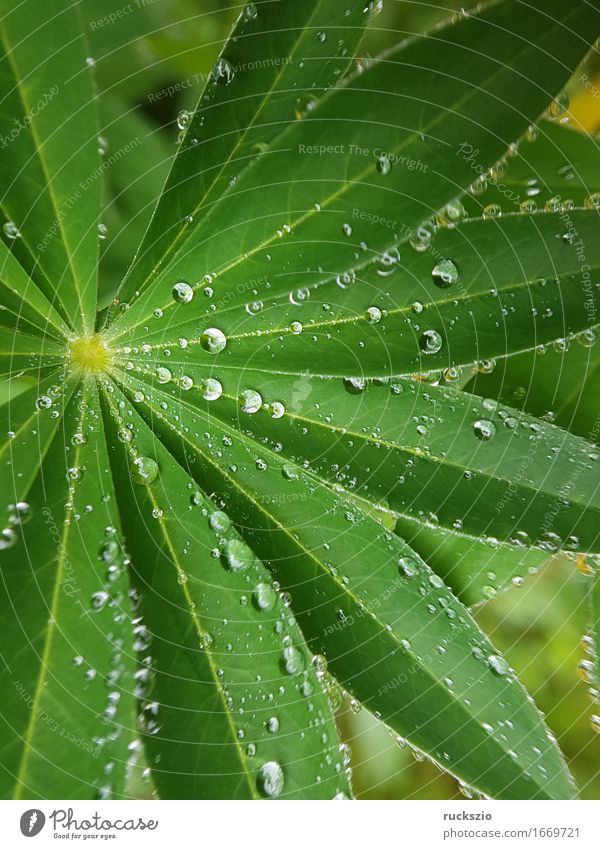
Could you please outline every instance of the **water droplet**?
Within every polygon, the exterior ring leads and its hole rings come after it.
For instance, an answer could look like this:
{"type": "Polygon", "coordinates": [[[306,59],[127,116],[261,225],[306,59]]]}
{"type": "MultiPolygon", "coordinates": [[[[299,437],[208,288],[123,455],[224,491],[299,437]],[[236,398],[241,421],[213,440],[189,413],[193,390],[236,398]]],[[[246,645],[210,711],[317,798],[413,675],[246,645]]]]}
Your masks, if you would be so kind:
{"type": "Polygon", "coordinates": [[[433,234],[431,230],[424,226],[420,226],[412,233],[411,233],[409,241],[412,248],[419,253],[424,252],[428,249],[432,242],[433,234]]]}
{"type": "Polygon", "coordinates": [[[270,761],[263,764],[260,769],[257,780],[257,787],[262,795],[269,798],[279,796],[283,792],[284,784],[284,775],[281,766],[275,761],[270,761]]]}
{"type": "Polygon", "coordinates": [[[441,350],[443,343],[441,335],[436,330],[428,330],[423,333],[420,338],[419,343],[422,352],[426,354],[433,354],[437,353],[441,350]]]}
{"type": "Polygon", "coordinates": [[[278,718],[273,716],[267,720],[266,725],[267,731],[270,733],[276,733],[279,731],[280,725],[278,718]]]}
{"type": "Polygon", "coordinates": [[[366,309],[366,317],[369,322],[373,324],[377,323],[381,320],[382,316],[382,312],[377,306],[372,306],[366,309]]]}
{"type": "Polygon", "coordinates": [[[212,73],[213,77],[218,84],[229,85],[232,81],[235,75],[234,69],[231,63],[221,56],[214,65],[212,73]]]}
{"type": "Polygon", "coordinates": [[[498,655],[493,654],[488,657],[488,664],[491,670],[497,675],[501,677],[505,676],[510,672],[510,667],[505,659],[498,655]]]}
{"type": "Polygon", "coordinates": [[[186,110],[181,110],[177,116],[177,125],[180,130],[185,130],[189,125],[192,117],[192,113],[186,110]]]}
{"type": "Polygon", "coordinates": [[[377,161],[376,167],[379,174],[383,176],[387,176],[391,171],[392,166],[391,161],[388,155],[383,153],[378,156],[377,161]]]}
{"type": "Polygon", "coordinates": [[[269,413],[272,418],[277,419],[281,418],[285,413],[285,407],[281,402],[275,401],[268,404],[267,409],[269,413]]]}
{"type": "Polygon", "coordinates": [[[231,521],[228,515],[222,511],[214,511],[209,518],[209,523],[212,530],[217,533],[224,533],[228,531],[231,526],[231,521]]]}
{"type": "Polygon", "coordinates": [[[207,378],[199,383],[199,390],[203,398],[208,401],[212,401],[217,400],[221,397],[223,390],[221,383],[217,379],[211,378],[207,378]]]}
{"type": "Polygon", "coordinates": [[[168,383],[171,379],[172,375],[171,371],[167,368],[163,367],[158,367],[156,371],[157,379],[160,384],[164,384],[168,383]]]}
{"type": "Polygon", "coordinates": [[[20,232],[18,227],[11,221],[7,221],[3,226],[3,231],[6,237],[11,240],[14,240],[20,237],[20,232]]]}
{"type": "Polygon", "coordinates": [[[254,555],[252,551],[243,541],[237,539],[227,540],[224,553],[225,563],[226,567],[234,572],[238,572],[246,570],[254,561],[254,555]]]}
{"type": "Polygon", "coordinates": [[[396,248],[392,248],[377,256],[375,260],[375,265],[377,274],[382,277],[389,277],[395,272],[401,260],[401,256],[399,250],[396,248]]]}
{"type": "Polygon", "coordinates": [[[432,269],[432,276],[435,284],[441,288],[447,288],[459,281],[459,272],[454,262],[449,259],[443,259],[432,269]]]}
{"type": "Polygon", "coordinates": [[[276,592],[272,586],[265,582],[260,582],[255,588],[253,594],[253,602],[258,609],[262,611],[269,611],[273,609],[277,600],[277,596],[276,592]]]}
{"type": "Polygon", "coordinates": [[[489,204],[488,206],[484,207],[482,215],[483,219],[496,219],[502,217],[502,211],[501,207],[497,204],[489,204]]]}
{"type": "Polygon", "coordinates": [[[476,436],[482,440],[489,440],[495,435],[496,431],[495,425],[490,420],[479,419],[473,425],[473,429],[476,436]]]}
{"type": "Polygon", "coordinates": [[[202,347],[207,351],[211,353],[220,353],[226,346],[227,340],[223,332],[216,328],[208,328],[202,333],[201,342],[202,347]]]}
{"type": "Polygon", "coordinates": [[[291,480],[298,479],[299,475],[299,471],[298,467],[292,464],[286,463],[282,467],[282,474],[286,479],[291,480]]]}
{"type": "Polygon", "coordinates": [[[91,599],[91,603],[94,610],[99,611],[105,607],[108,602],[109,598],[109,594],[104,591],[98,591],[92,595],[91,599]]]}
{"type": "Polygon", "coordinates": [[[45,395],[38,397],[35,403],[37,409],[42,410],[49,409],[52,405],[52,399],[48,395],[45,395]]]}
{"type": "Polygon", "coordinates": [[[261,407],[263,402],[262,397],[256,390],[247,389],[242,391],[239,400],[240,405],[243,411],[250,414],[256,413],[261,407]]]}
{"type": "Polygon", "coordinates": [[[0,531],[0,550],[6,550],[10,548],[16,544],[18,538],[17,534],[13,528],[6,527],[0,531]]]}
{"type": "Polygon", "coordinates": [[[289,674],[297,674],[304,671],[305,665],[304,656],[300,650],[294,646],[291,645],[284,648],[282,654],[282,664],[285,671],[289,674]]]}

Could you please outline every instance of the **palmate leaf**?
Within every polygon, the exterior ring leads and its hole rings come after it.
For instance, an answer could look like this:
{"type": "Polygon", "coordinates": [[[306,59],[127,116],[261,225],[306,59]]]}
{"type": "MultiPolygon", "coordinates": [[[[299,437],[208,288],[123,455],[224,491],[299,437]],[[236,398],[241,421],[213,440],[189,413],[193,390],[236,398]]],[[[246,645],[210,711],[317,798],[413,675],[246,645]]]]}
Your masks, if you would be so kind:
{"type": "Polygon", "coordinates": [[[101,176],[91,72],[76,12],[60,0],[48,0],[41,10],[35,0],[27,0],[16,5],[6,2],[0,3],[0,84],[3,94],[0,122],[3,167],[0,171],[0,202],[6,223],[5,238],[12,239],[15,253],[73,330],[81,333],[93,331],[96,306],[97,231],[100,208],[101,176]]]}
{"type": "Polygon", "coordinates": [[[518,549],[507,543],[485,541],[465,535],[459,531],[436,527],[426,522],[401,517],[396,523],[395,529],[447,584],[465,604],[472,606],[492,599],[500,592],[509,588],[523,586],[528,573],[536,571],[548,561],[548,554],[535,549],[518,549]]]}
{"type": "Polygon", "coordinates": [[[468,390],[486,397],[498,398],[502,402],[552,422],[592,442],[598,443],[597,401],[596,389],[600,367],[600,347],[597,343],[598,335],[597,330],[591,330],[579,336],[576,343],[565,340],[549,346],[541,346],[529,352],[500,361],[490,374],[478,373],[468,385],[468,390]]]}
{"type": "Polygon", "coordinates": [[[309,0],[295,4],[269,0],[259,5],[249,4],[242,13],[212,72],[196,113],[181,113],[182,144],[150,226],[120,293],[121,300],[127,303],[133,294],[144,290],[154,278],[156,269],[167,264],[175,253],[194,238],[195,229],[212,205],[237,179],[238,172],[276,137],[297,112],[301,112],[340,78],[352,60],[367,20],[365,4],[331,0],[309,0]]]}
{"type": "Polygon", "coordinates": [[[313,651],[326,654],[331,671],[357,697],[400,734],[404,735],[463,780],[498,798],[571,795],[569,780],[535,711],[507,667],[458,601],[444,587],[443,582],[399,539],[331,491],[263,442],[258,443],[237,428],[218,423],[208,412],[130,376],[130,394],[141,393],[136,404],[157,435],[191,472],[202,488],[216,487],[236,525],[291,596],[293,609],[313,651]]]}
{"type": "MultiPolygon", "coordinates": [[[[196,288],[214,288],[218,298],[227,297],[227,308],[297,291],[296,300],[305,299],[304,287],[339,276],[342,282],[371,258],[407,238],[426,219],[467,188],[478,175],[468,160],[468,149],[481,150],[482,167],[491,167],[548,103],[548,93],[561,88],[585,51],[584,33],[599,24],[600,16],[587,5],[566,6],[556,0],[542,4],[494,3],[477,15],[468,15],[456,25],[404,43],[334,90],[280,135],[239,176],[228,193],[201,218],[188,223],[192,233],[167,262],[163,262],[147,286],[126,285],[121,296],[127,306],[113,330],[125,342],[152,319],[156,308],[170,321],[174,303],[167,295],[175,283],[182,280],[196,288]],[[382,217],[381,208],[393,208],[393,213],[382,217]],[[514,31],[516,6],[518,10],[518,34],[514,31]]],[[[174,205],[171,220],[194,214],[193,208],[174,205]]]]}
{"type": "Polygon", "coordinates": [[[11,408],[23,424],[3,447],[1,492],[9,499],[7,528],[2,535],[2,569],[1,600],[4,640],[0,673],[3,693],[0,791],[3,798],[47,798],[49,792],[58,798],[103,797],[122,793],[133,721],[133,664],[127,578],[118,511],[112,485],[95,381],[81,387],[67,381],[63,394],[58,386],[48,387],[42,404],[34,405],[30,391],[2,409],[11,424],[11,408]],[[65,412],[59,429],[54,411],[65,412]]]}
{"type": "Polygon", "coordinates": [[[598,322],[598,290],[594,279],[600,268],[599,217],[596,210],[571,210],[566,224],[561,214],[516,215],[496,221],[473,219],[454,229],[441,229],[425,254],[407,249],[401,264],[388,252],[391,264],[379,258],[354,276],[344,277],[306,290],[302,300],[288,294],[266,302],[251,302],[244,308],[229,303],[237,297],[226,292],[215,305],[197,298],[180,310],[171,310],[167,320],[154,318],[144,327],[144,358],[151,352],[160,361],[166,348],[170,353],[170,363],[205,368],[208,359],[201,331],[215,324],[227,337],[227,348],[218,356],[219,373],[261,371],[300,375],[307,372],[325,377],[339,376],[376,377],[444,369],[515,353],[572,335],[583,334],[583,341],[598,322]],[[189,343],[183,351],[178,345],[181,337],[189,343]],[[448,278],[440,277],[451,262],[448,278]]]}
{"type": "MultiPolygon", "coordinates": [[[[592,272],[597,270],[596,210],[570,210],[575,226],[552,214],[469,221],[417,243],[422,222],[454,205],[477,176],[466,148],[476,149],[482,169],[495,164],[560,91],[600,27],[599,11],[586,3],[498,1],[424,37],[405,42],[340,85],[365,22],[363,3],[285,2],[253,6],[243,14],[188,128],[154,218],[99,337],[91,337],[89,285],[95,282],[97,206],[89,200],[64,222],[50,252],[32,253],[25,226],[11,244],[5,288],[17,331],[16,366],[35,374],[39,384],[1,407],[7,440],[0,471],[9,506],[0,555],[8,636],[3,653],[8,743],[3,751],[3,795],[42,795],[47,774],[62,797],[125,795],[129,743],[140,737],[161,797],[330,798],[351,793],[327,696],[333,675],[393,729],[465,783],[497,798],[571,798],[576,792],[561,754],[526,691],[443,579],[469,603],[486,595],[480,558],[456,582],[418,538],[435,526],[463,546],[479,546],[492,536],[502,544],[502,582],[509,578],[509,545],[535,559],[559,547],[597,551],[597,452],[592,444],[493,401],[407,377],[512,353],[593,329],[579,267],[573,234],[582,235],[592,272]],[[456,263],[455,289],[436,288],[431,271],[442,258],[456,263]],[[55,725],[83,741],[76,769],[55,725]],[[73,563],[77,593],[69,596],[62,576],[73,563]],[[264,58],[292,59],[251,69],[259,44],[264,58]],[[73,264],[75,232],[82,238],[82,265],[73,264]],[[59,537],[48,553],[48,515],[59,537]],[[410,523],[419,530],[410,537],[427,562],[403,538],[410,523]],[[25,656],[18,694],[11,675],[25,656]],[[138,699],[137,731],[133,729],[133,697],[138,699]]],[[[83,114],[88,83],[74,17],[68,20],[77,46],[61,69],[71,84],[44,136],[22,135],[35,190],[22,202],[43,207],[36,226],[46,230],[60,193],[79,181],[97,147],[93,119],[74,136],[83,153],[49,142],[58,127],[83,114]]],[[[66,7],[54,0],[46,24],[53,39],[66,7]]],[[[23,165],[14,146],[10,171],[23,165]]]]}
{"type": "Polygon", "coordinates": [[[581,207],[587,203],[591,206],[597,205],[600,199],[596,197],[600,189],[600,176],[597,165],[599,149],[598,139],[545,119],[532,132],[533,142],[520,145],[517,154],[506,159],[489,178],[485,176],[476,196],[467,197],[464,202],[469,214],[480,215],[483,210],[498,207],[505,212],[516,212],[523,204],[525,209],[550,207],[554,208],[565,203],[581,207]]]}
{"type": "Polygon", "coordinates": [[[120,412],[121,395],[109,383],[107,397],[109,443],[118,446],[115,473],[123,517],[128,517],[129,548],[134,561],[134,581],[143,600],[140,610],[149,636],[141,648],[152,657],[152,680],[140,709],[156,786],[166,797],[207,798],[332,798],[350,793],[331,709],[318,680],[300,630],[274,587],[269,573],[234,531],[230,519],[199,491],[192,478],[177,465],[154,433],[137,417],[120,412]],[[132,482],[130,466],[150,461],[159,465],[161,475],[141,487],[132,482]],[[120,447],[116,434],[133,425],[134,441],[120,447]],[[220,550],[224,567],[213,555],[220,550]]]}
{"type": "MultiPolygon", "coordinates": [[[[303,385],[283,375],[250,374],[234,380],[222,380],[223,394],[217,402],[209,403],[211,419],[240,428],[260,445],[276,446],[292,462],[305,462],[315,474],[391,513],[478,539],[488,537],[520,547],[534,546],[552,553],[562,546],[574,551],[599,551],[597,514],[600,508],[597,463],[600,458],[596,447],[555,427],[476,395],[399,378],[388,385],[370,385],[362,392],[350,391],[339,382],[306,379],[303,385]],[[242,415],[248,398],[259,386],[259,402],[275,416],[262,411],[257,416],[242,415]]],[[[181,378],[202,387],[206,381],[205,373],[188,369],[169,393],[175,396],[181,394],[181,378]]],[[[197,388],[189,396],[194,404],[204,404],[197,388]]]]}

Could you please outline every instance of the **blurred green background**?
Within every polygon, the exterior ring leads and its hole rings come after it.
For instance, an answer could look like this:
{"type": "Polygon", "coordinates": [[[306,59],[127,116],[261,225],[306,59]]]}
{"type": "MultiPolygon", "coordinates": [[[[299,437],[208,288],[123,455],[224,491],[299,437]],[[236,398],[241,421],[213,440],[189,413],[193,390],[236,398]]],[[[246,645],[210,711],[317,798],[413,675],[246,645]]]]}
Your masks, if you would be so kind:
{"type": "MultiPolygon", "coordinates": [[[[176,150],[178,130],[176,121],[179,110],[193,107],[201,92],[204,75],[209,73],[232,24],[243,6],[215,0],[116,0],[83,0],[80,7],[83,12],[90,53],[95,61],[102,125],[100,146],[109,165],[106,169],[105,226],[101,272],[103,300],[110,301],[139,241],[176,150]]],[[[524,586],[500,595],[475,611],[478,621],[510,661],[544,713],[559,742],[585,798],[600,798],[600,737],[592,730],[590,718],[594,710],[586,684],[578,673],[578,662],[586,655],[582,640],[588,626],[588,597],[593,579],[582,574],[572,560],[556,560],[526,580],[524,586]]],[[[339,712],[340,728],[351,750],[355,793],[359,798],[420,799],[461,798],[457,781],[402,745],[365,709],[355,713],[346,698],[339,712]]],[[[433,3],[384,0],[361,49],[361,56],[373,55],[410,34],[429,28],[465,4],[454,0],[433,3]]],[[[595,133],[600,126],[600,102],[576,89],[572,90],[570,111],[580,125],[595,133]]],[[[149,796],[152,790],[141,763],[133,778],[131,791],[134,796],[149,796]]],[[[24,384],[17,380],[0,387],[0,403],[24,384]]]]}

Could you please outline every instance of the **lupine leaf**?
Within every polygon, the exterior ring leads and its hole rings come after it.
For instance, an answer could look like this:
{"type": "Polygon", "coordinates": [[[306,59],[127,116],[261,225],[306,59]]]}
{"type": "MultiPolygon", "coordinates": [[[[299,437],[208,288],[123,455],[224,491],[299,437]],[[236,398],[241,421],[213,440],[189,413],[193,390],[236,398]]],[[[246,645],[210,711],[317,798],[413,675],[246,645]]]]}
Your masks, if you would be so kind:
{"type": "Polygon", "coordinates": [[[331,671],[356,696],[394,728],[467,783],[499,798],[571,796],[570,781],[525,694],[466,611],[438,578],[403,541],[344,500],[264,443],[259,445],[247,435],[161,390],[131,377],[127,380],[132,398],[139,391],[137,406],[162,442],[186,465],[202,488],[215,487],[233,521],[291,596],[294,612],[313,650],[326,655],[331,671]],[[515,733],[505,740],[498,730],[509,719],[515,733]],[[545,754],[532,756],[532,747],[545,754]],[[516,759],[508,753],[514,748],[516,759]]]}
{"type": "Polygon", "coordinates": [[[203,798],[327,798],[350,793],[340,753],[340,743],[331,712],[299,628],[274,587],[268,572],[236,533],[227,516],[198,491],[198,487],[137,415],[122,415],[117,404],[121,398],[109,384],[108,409],[109,444],[113,444],[121,514],[127,517],[128,545],[135,564],[133,578],[143,600],[140,610],[147,633],[141,653],[150,657],[149,679],[140,708],[145,742],[156,785],[166,797],[203,798]],[[145,485],[136,481],[137,463],[157,462],[160,473],[145,485]],[[115,435],[130,426],[133,439],[122,448],[115,435]],[[215,560],[214,552],[221,548],[221,557],[215,560]],[[266,780],[270,768],[274,781],[266,780]]]}
{"type": "Polygon", "coordinates": [[[235,306],[236,293],[226,292],[207,301],[200,296],[144,326],[144,344],[153,348],[158,358],[166,348],[173,354],[171,361],[201,368],[213,358],[203,348],[203,330],[216,325],[227,337],[227,347],[219,356],[219,369],[264,371],[300,375],[306,372],[323,376],[383,377],[444,369],[503,356],[578,334],[587,335],[598,322],[598,290],[594,279],[600,271],[599,215],[597,210],[573,210],[567,223],[560,214],[516,215],[496,221],[473,219],[454,229],[440,229],[427,252],[419,253],[407,247],[400,263],[389,253],[390,265],[379,259],[340,286],[335,280],[306,291],[301,300],[291,295],[235,306]],[[439,278],[450,262],[447,285],[439,278]],[[185,350],[178,349],[180,337],[189,343],[185,350]]]}
{"type": "Polygon", "coordinates": [[[4,633],[1,670],[3,743],[0,756],[2,797],[27,798],[94,798],[123,795],[129,744],[133,736],[131,627],[124,551],[94,381],[55,397],[51,407],[37,411],[29,392],[14,403],[33,412],[12,440],[16,449],[15,466],[2,466],[3,475],[13,470],[12,482],[2,489],[8,499],[8,531],[3,531],[1,610],[4,633]],[[52,412],[64,405],[64,421],[57,434],[52,412]],[[31,471],[26,474],[22,454],[31,456],[31,471]],[[35,447],[42,430],[51,432],[35,447]],[[33,473],[43,460],[43,467],[37,476],[33,473]]]}
{"type": "MultiPolygon", "coordinates": [[[[471,150],[482,150],[478,164],[484,170],[494,164],[547,105],[550,92],[561,88],[585,53],[590,25],[600,25],[600,14],[585,4],[566,5],[559,0],[531,3],[492,3],[477,14],[467,15],[457,24],[398,46],[342,85],[333,89],[299,120],[278,136],[239,177],[232,188],[198,221],[188,222],[193,233],[167,261],[154,266],[153,282],[129,280],[121,299],[128,305],[114,328],[127,342],[137,332],[146,335],[157,309],[169,320],[173,315],[172,286],[181,280],[197,289],[214,288],[222,308],[296,292],[296,300],[305,300],[304,287],[355,272],[380,252],[408,239],[421,223],[466,189],[480,174],[469,158],[471,150]]],[[[195,211],[174,205],[171,222],[195,211]]]]}
{"type": "Polygon", "coordinates": [[[0,122],[4,166],[0,173],[0,203],[5,220],[21,234],[14,239],[13,248],[42,290],[74,330],[81,332],[93,330],[96,305],[97,230],[100,208],[101,175],[91,71],[76,12],[61,0],[49,0],[41,6],[33,0],[26,0],[16,5],[4,1],[0,6],[0,84],[3,94],[0,122]]]}
{"type": "Polygon", "coordinates": [[[197,223],[237,178],[239,172],[278,135],[280,131],[339,79],[352,59],[367,19],[365,4],[356,0],[305,0],[301,4],[290,0],[268,0],[259,4],[249,4],[243,11],[211,74],[195,112],[181,114],[182,137],[181,149],[172,169],[156,212],[121,292],[121,299],[126,303],[133,294],[147,287],[157,267],[165,265],[181,246],[189,243],[197,223]]]}
{"type": "MultiPolygon", "coordinates": [[[[352,794],[333,715],[341,685],[399,735],[475,791],[494,798],[561,799],[577,793],[562,754],[530,697],[464,606],[486,599],[553,553],[567,549],[589,573],[600,555],[597,432],[589,380],[576,366],[592,369],[597,329],[598,215],[592,142],[542,122],[539,143],[518,145],[565,85],[600,31],[600,9],[585,0],[493,0],[350,70],[371,3],[338,0],[266,1],[245,7],[194,114],[178,117],[185,132],[162,197],[128,274],[106,267],[100,307],[123,279],[113,310],[97,313],[97,272],[101,182],[115,165],[107,208],[125,192],[120,215],[144,218],[158,191],[153,172],[161,153],[123,161],[119,154],[143,124],[113,112],[115,148],[101,160],[91,68],[78,11],[64,1],[1,3],[2,82],[0,199],[5,221],[0,277],[0,376],[28,385],[0,406],[0,483],[6,515],[0,538],[0,619],[3,623],[0,794],[15,797],[104,798],[130,795],[129,768],[142,740],[155,785],[163,798],[332,798],[352,794]],[[555,197],[548,210],[489,208],[480,216],[481,176],[506,169],[526,192],[532,166],[555,197]],[[550,366],[533,372],[532,383],[555,381],[533,401],[506,398],[496,376],[514,374],[549,345],[578,351],[564,376],[550,366]],[[574,178],[561,166],[557,185],[555,149],[573,158],[574,178]],[[460,391],[476,364],[475,393],[460,391]],[[577,191],[562,198],[563,180],[577,191]]],[[[100,5],[85,3],[87,30],[100,5]]],[[[133,228],[118,239],[134,254],[133,228]]]]}

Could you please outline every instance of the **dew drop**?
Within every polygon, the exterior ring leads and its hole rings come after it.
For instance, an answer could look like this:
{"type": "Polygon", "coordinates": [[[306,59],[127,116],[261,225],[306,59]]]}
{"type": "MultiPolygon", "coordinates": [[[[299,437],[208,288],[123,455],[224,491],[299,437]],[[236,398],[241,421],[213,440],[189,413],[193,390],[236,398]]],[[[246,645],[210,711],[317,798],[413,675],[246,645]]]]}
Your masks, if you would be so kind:
{"type": "Polygon", "coordinates": [[[488,664],[491,670],[498,676],[503,677],[509,674],[510,668],[506,660],[500,656],[493,654],[488,657],[488,664]]]}
{"type": "Polygon", "coordinates": [[[284,775],[281,766],[275,761],[268,761],[261,766],[257,780],[257,784],[260,794],[269,798],[280,796],[283,791],[284,785],[284,775]]]}
{"type": "Polygon", "coordinates": [[[218,400],[221,396],[223,392],[223,388],[220,382],[214,378],[207,378],[199,383],[199,389],[200,393],[205,400],[210,401],[218,400]]]}
{"type": "Polygon", "coordinates": [[[147,457],[139,457],[132,463],[131,470],[132,478],[136,484],[147,485],[155,481],[159,473],[159,467],[157,463],[154,459],[147,457]]]}
{"type": "Polygon", "coordinates": [[[263,402],[262,397],[256,390],[246,389],[240,394],[239,403],[244,413],[255,414],[261,407],[263,402]]]}
{"type": "Polygon", "coordinates": [[[432,276],[435,284],[441,288],[447,288],[459,281],[459,272],[454,262],[449,259],[443,259],[432,269],[432,276]]]}
{"type": "Polygon", "coordinates": [[[422,352],[429,355],[437,353],[441,350],[443,342],[441,335],[436,330],[428,330],[423,333],[420,338],[419,343],[422,352]]]}
{"type": "Polygon", "coordinates": [[[194,290],[187,282],[181,281],[173,285],[172,294],[173,300],[177,303],[190,303],[194,296],[194,290]]]}
{"type": "Polygon", "coordinates": [[[479,419],[473,425],[473,429],[476,436],[483,441],[491,439],[495,435],[496,431],[495,425],[490,420],[479,419]]]}
{"type": "Polygon", "coordinates": [[[242,541],[237,539],[227,540],[225,547],[224,558],[226,567],[233,572],[240,572],[246,570],[254,560],[254,556],[252,550],[242,541]]]}

